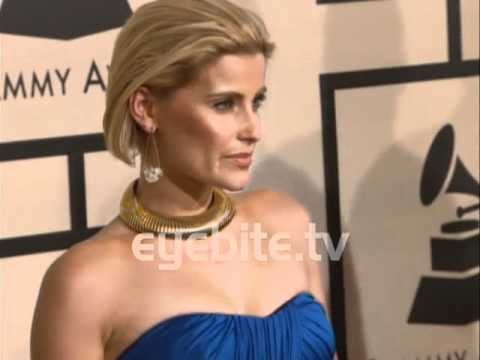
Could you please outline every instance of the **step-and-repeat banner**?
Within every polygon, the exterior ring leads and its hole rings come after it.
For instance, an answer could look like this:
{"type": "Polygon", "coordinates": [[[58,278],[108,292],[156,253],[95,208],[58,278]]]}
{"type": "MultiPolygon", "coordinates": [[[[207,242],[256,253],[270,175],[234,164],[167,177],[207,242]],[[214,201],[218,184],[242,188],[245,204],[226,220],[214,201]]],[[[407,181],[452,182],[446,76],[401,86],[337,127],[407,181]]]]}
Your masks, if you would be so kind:
{"type": "MultiPolygon", "coordinates": [[[[479,0],[369,1],[301,0],[295,1],[239,0],[235,1],[261,13],[279,49],[268,68],[269,99],[262,113],[263,137],[248,190],[264,186],[291,193],[307,206],[318,228],[329,232],[337,246],[342,233],[350,233],[341,261],[321,261],[330,314],[336,332],[339,360],[475,360],[479,359],[479,0]]],[[[129,168],[106,153],[101,132],[108,67],[114,40],[122,24],[144,1],[0,0],[0,360],[23,360],[29,358],[29,337],[34,305],[42,277],[49,265],[71,245],[92,235],[117,215],[121,192],[138,173],[138,168],[129,168]]]]}

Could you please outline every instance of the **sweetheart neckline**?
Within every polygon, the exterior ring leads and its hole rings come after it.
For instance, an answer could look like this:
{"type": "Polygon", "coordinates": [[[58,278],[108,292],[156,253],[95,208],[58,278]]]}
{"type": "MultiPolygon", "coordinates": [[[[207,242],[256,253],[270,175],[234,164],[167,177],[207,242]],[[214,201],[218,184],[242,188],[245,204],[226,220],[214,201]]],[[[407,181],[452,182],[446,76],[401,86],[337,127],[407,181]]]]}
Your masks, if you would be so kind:
{"type": "Polygon", "coordinates": [[[307,290],[303,290],[296,293],[278,306],[267,315],[243,314],[239,314],[223,312],[215,312],[199,311],[183,313],[171,316],[154,324],[144,331],[117,356],[116,360],[122,359],[131,350],[138,345],[157,329],[172,321],[197,316],[217,316],[227,318],[238,318],[251,319],[259,321],[265,321],[273,317],[301,296],[307,296],[312,298],[314,302],[318,304],[325,315],[326,313],[325,305],[315,298],[312,292],[307,290]]]}
{"type": "MultiPolygon", "coordinates": [[[[158,326],[166,322],[180,318],[192,316],[221,316],[225,317],[248,318],[253,318],[263,320],[269,318],[273,316],[295,300],[297,298],[302,295],[306,295],[311,297],[317,301],[311,292],[306,290],[303,290],[296,293],[289,298],[278,306],[272,311],[266,315],[244,314],[231,313],[227,312],[201,311],[197,311],[178,314],[165,319],[157,323],[158,326]]],[[[319,302],[320,306],[321,304],[323,310],[323,304],[319,302]]]]}

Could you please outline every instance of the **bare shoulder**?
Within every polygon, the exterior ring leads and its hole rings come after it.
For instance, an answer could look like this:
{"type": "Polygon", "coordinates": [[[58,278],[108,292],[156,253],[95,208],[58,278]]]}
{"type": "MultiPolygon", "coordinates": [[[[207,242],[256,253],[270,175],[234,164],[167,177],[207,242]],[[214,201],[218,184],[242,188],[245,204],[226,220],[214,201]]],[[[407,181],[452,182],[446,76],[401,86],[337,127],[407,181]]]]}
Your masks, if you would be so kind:
{"type": "Polygon", "coordinates": [[[320,302],[325,306],[327,304],[325,288],[325,282],[323,278],[319,261],[310,256],[315,245],[307,235],[309,231],[309,225],[312,221],[311,215],[306,207],[298,200],[293,195],[286,192],[269,189],[260,189],[250,193],[248,197],[247,205],[253,217],[262,222],[272,233],[279,232],[286,232],[290,234],[291,243],[295,252],[298,252],[302,254],[303,263],[307,277],[309,286],[309,290],[316,298],[320,302]]]}
{"type": "MultiPolygon", "coordinates": [[[[103,276],[107,276],[112,280],[112,273],[120,271],[128,253],[124,241],[122,245],[122,239],[111,232],[103,229],[100,232],[90,238],[77,243],[72,246],[51,264],[49,271],[55,271],[67,275],[72,279],[82,280],[86,280],[90,277],[102,280],[103,276]]],[[[115,285],[111,281],[110,285],[115,285]]]]}
{"type": "Polygon", "coordinates": [[[130,243],[127,238],[122,238],[122,236],[110,230],[110,226],[107,226],[98,233],[90,238],[75,244],[53,263],[51,267],[78,285],[88,286],[92,288],[97,288],[100,294],[108,295],[108,291],[113,292],[117,290],[127,278],[126,277],[130,269],[127,263],[130,259],[129,255],[131,255],[130,249],[127,245],[130,243]]]}
{"type": "Polygon", "coordinates": [[[114,241],[107,241],[94,238],[80,242],[74,245],[57,258],[48,268],[43,277],[35,309],[34,320],[32,328],[32,341],[44,342],[43,335],[47,331],[51,333],[60,333],[70,326],[75,325],[71,332],[82,331],[87,332],[95,341],[99,341],[99,347],[107,342],[112,330],[111,325],[115,309],[115,301],[118,297],[125,271],[122,270],[120,253],[121,249],[114,241]]]}
{"type": "Polygon", "coordinates": [[[292,250],[306,252],[308,243],[305,236],[308,230],[311,219],[310,213],[306,207],[290,193],[266,188],[262,188],[257,190],[252,191],[245,196],[244,204],[245,212],[249,221],[260,223],[263,231],[271,235],[279,233],[287,234],[292,250]]]}
{"type": "Polygon", "coordinates": [[[292,232],[305,231],[311,218],[309,212],[303,204],[295,198],[292,194],[282,191],[275,190],[267,188],[263,188],[250,192],[245,198],[245,206],[250,214],[272,230],[275,231],[287,231],[292,232]]]}

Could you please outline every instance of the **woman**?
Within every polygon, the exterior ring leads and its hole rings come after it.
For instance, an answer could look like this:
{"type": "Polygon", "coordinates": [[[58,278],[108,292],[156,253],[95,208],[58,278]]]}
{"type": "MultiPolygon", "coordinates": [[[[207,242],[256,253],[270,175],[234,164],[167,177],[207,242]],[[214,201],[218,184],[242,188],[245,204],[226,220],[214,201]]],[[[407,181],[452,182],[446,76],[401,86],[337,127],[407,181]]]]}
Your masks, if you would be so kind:
{"type": "Polygon", "coordinates": [[[106,146],[116,158],[132,166],[138,153],[141,158],[141,176],[127,187],[122,197],[119,215],[93,237],[73,246],[50,266],[43,280],[35,311],[31,340],[32,360],[61,360],[239,359],[331,359],[335,351],[334,335],[327,317],[318,266],[310,258],[280,260],[272,254],[274,234],[288,233],[289,254],[307,254],[305,235],[310,219],[304,207],[287,194],[266,189],[243,193],[226,193],[242,190],[248,182],[252,153],[261,137],[258,111],[266,95],[265,76],[267,62],[275,49],[262,20],[252,12],[223,0],[159,0],[140,6],[122,29],[115,43],[109,75],[104,126],[106,146]],[[260,225],[265,237],[244,237],[246,225],[260,225]],[[156,251],[147,259],[143,250],[163,247],[172,257],[156,251]],[[258,256],[254,248],[269,251],[267,258],[258,256]],[[211,257],[186,256],[202,252],[211,257]],[[138,237],[145,232],[161,236],[138,237]],[[241,256],[241,244],[247,251],[247,256],[241,256]],[[177,266],[167,270],[171,259],[177,266]]]}

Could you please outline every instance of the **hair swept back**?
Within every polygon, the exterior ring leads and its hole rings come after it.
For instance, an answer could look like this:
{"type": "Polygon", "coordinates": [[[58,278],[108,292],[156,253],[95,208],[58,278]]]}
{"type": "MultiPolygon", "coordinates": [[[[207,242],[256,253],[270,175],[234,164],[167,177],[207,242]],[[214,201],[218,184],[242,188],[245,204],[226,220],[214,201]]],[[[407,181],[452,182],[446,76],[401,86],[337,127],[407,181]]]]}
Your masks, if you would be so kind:
{"type": "Polygon", "coordinates": [[[272,56],[275,46],[262,19],[254,12],[225,0],[158,0],[141,5],[124,24],[115,41],[109,71],[106,95],[106,107],[103,119],[104,136],[107,149],[117,158],[133,167],[132,152],[143,154],[145,147],[145,133],[131,117],[127,102],[132,93],[140,86],[146,86],[158,97],[164,96],[189,82],[200,67],[225,54],[247,54],[262,53],[267,60],[272,56]]]}

